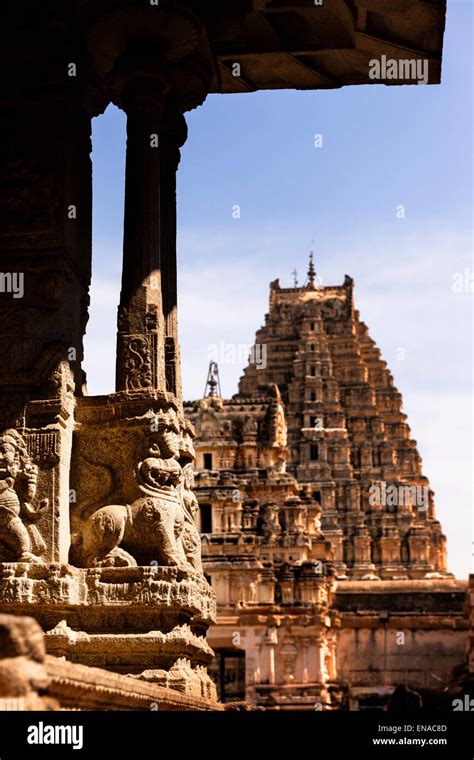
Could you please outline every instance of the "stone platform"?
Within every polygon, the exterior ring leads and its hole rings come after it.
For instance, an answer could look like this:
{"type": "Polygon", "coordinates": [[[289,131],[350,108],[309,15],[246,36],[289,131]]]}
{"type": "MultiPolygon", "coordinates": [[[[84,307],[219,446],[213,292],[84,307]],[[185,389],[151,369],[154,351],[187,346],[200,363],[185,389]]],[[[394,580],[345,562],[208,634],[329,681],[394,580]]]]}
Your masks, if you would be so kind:
{"type": "Polygon", "coordinates": [[[213,699],[179,693],[175,688],[165,688],[161,685],[122,675],[99,668],[77,664],[45,653],[48,640],[35,620],[29,617],[18,617],[11,615],[0,615],[0,710],[24,711],[72,709],[77,710],[105,710],[109,711],[134,710],[166,711],[173,710],[184,711],[220,710],[224,708],[213,699]]]}
{"type": "Polygon", "coordinates": [[[121,567],[80,569],[67,565],[30,565],[26,563],[3,563],[2,568],[3,577],[0,586],[0,598],[4,612],[32,615],[46,632],[45,642],[48,653],[76,662],[106,669],[168,687],[199,697],[216,699],[215,688],[205,670],[214,655],[205,638],[207,627],[215,617],[214,594],[201,575],[171,567],[121,567]]]}

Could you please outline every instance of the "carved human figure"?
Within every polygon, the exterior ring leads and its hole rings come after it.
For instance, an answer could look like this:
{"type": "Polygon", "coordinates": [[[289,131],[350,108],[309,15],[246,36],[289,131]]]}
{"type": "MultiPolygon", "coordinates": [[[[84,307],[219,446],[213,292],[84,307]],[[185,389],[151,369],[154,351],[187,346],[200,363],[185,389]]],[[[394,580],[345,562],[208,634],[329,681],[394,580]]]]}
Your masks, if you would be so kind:
{"type": "Polygon", "coordinates": [[[248,602],[254,604],[257,600],[257,585],[255,581],[251,581],[249,585],[248,596],[248,602]]]}
{"type": "Polygon", "coordinates": [[[88,571],[86,578],[88,601],[91,603],[103,603],[104,593],[101,583],[100,569],[95,569],[95,568],[88,571]]]}
{"type": "Polygon", "coordinates": [[[61,567],[57,565],[51,565],[49,574],[48,583],[50,591],[51,600],[58,602],[62,602],[67,601],[69,587],[69,583],[67,575],[65,576],[61,567]]]}
{"type": "Polygon", "coordinates": [[[275,416],[275,444],[283,449],[287,444],[287,426],[284,408],[281,402],[279,390],[277,388],[277,400],[275,416]]]}
{"type": "Polygon", "coordinates": [[[256,420],[249,416],[243,421],[243,430],[242,428],[243,440],[246,442],[253,442],[256,440],[258,432],[258,424],[256,420]]]}
{"type": "Polygon", "coordinates": [[[259,502],[255,499],[250,499],[245,501],[243,505],[242,520],[242,526],[244,530],[255,530],[257,525],[258,516],[259,510],[259,502]]]}
{"type": "Polygon", "coordinates": [[[144,603],[151,603],[154,599],[156,587],[157,585],[154,579],[155,569],[154,567],[150,568],[145,568],[143,572],[143,578],[138,590],[137,599],[144,603]]]}
{"type": "Polygon", "coordinates": [[[43,500],[36,508],[32,504],[36,494],[38,469],[31,461],[23,438],[14,428],[4,432],[0,437],[0,558],[4,561],[14,561],[34,563],[42,563],[40,556],[45,551],[46,545],[34,523],[48,506],[48,500],[43,500]]]}
{"type": "Polygon", "coordinates": [[[281,533],[281,526],[279,520],[279,508],[276,503],[269,501],[263,506],[263,524],[262,528],[265,541],[268,542],[275,540],[281,533]]]}

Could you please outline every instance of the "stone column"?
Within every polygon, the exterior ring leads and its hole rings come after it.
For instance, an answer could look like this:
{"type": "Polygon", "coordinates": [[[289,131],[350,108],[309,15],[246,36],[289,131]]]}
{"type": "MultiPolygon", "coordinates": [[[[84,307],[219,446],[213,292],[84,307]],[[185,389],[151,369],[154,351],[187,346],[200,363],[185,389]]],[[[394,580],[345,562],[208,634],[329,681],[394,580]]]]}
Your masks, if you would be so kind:
{"type": "Polygon", "coordinates": [[[185,120],[167,96],[166,86],[160,82],[140,80],[126,84],[122,102],[127,115],[127,145],[122,285],[118,319],[116,391],[158,390],[167,391],[181,399],[176,305],[176,173],[180,158],[180,148],[186,139],[187,131],[185,120]]]}
{"type": "Polygon", "coordinates": [[[266,643],[268,647],[268,682],[273,685],[276,683],[275,658],[275,648],[278,643],[278,639],[277,630],[274,628],[268,628],[266,635],[266,643]]]}
{"type": "MultiPolygon", "coordinates": [[[[67,561],[70,540],[69,521],[70,497],[69,474],[74,418],[74,394],[81,397],[83,380],[81,365],[83,350],[82,338],[86,323],[91,260],[91,205],[90,118],[84,110],[77,87],[71,84],[58,89],[43,81],[50,69],[36,71],[32,50],[31,69],[39,79],[37,95],[10,99],[2,94],[1,108],[5,153],[0,182],[0,259],[1,263],[0,322],[0,563],[44,564],[67,561]]],[[[21,71],[16,71],[18,92],[35,91],[32,81],[23,82],[21,71]]],[[[51,48],[51,60],[60,57],[56,49],[51,48]]]]}
{"type": "Polygon", "coordinates": [[[307,684],[309,680],[308,669],[308,649],[310,641],[309,637],[305,636],[300,638],[301,647],[302,653],[302,677],[301,681],[303,684],[307,684]]]}
{"type": "Polygon", "coordinates": [[[164,352],[166,391],[173,393],[181,402],[182,394],[177,315],[177,263],[176,246],[177,224],[176,189],[176,175],[180,159],[180,148],[187,139],[187,126],[183,115],[173,109],[168,109],[163,120],[161,132],[162,152],[162,175],[163,179],[161,217],[162,222],[161,233],[161,253],[163,300],[163,310],[165,333],[164,352]]]}
{"type": "Polygon", "coordinates": [[[324,647],[324,635],[322,632],[318,632],[314,638],[315,650],[315,680],[320,683],[324,683],[325,679],[324,647]]]}

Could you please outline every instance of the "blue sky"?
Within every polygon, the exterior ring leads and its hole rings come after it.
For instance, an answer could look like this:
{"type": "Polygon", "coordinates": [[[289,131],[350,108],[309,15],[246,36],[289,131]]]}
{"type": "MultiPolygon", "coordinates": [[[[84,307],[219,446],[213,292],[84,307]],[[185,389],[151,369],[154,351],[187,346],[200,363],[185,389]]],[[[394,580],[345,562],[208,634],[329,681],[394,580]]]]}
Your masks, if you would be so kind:
{"type": "MultiPolygon", "coordinates": [[[[211,345],[221,341],[243,347],[251,343],[268,307],[268,283],[279,276],[282,285],[291,286],[294,267],[304,280],[310,247],[314,247],[316,268],[324,284],[341,284],[346,273],[355,278],[355,303],[394,376],[436,496],[438,515],[448,536],[449,568],[463,578],[470,569],[472,504],[472,293],[468,277],[472,275],[472,3],[449,0],[441,86],[359,86],[327,91],[279,91],[209,97],[204,105],[187,115],[189,138],[183,149],[178,178],[178,224],[179,309],[184,395],[187,400],[202,396],[211,345]],[[454,277],[468,270],[463,292],[453,290],[454,277]],[[232,218],[233,205],[241,206],[241,219],[232,218]],[[323,147],[314,147],[314,134],[322,134],[323,147]],[[399,204],[405,207],[405,219],[396,218],[399,204]]],[[[108,393],[114,388],[116,306],[119,298],[122,241],[125,132],[125,116],[111,106],[93,124],[94,210],[92,307],[86,338],[86,368],[90,393],[108,393]]],[[[223,395],[235,394],[244,363],[223,362],[220,368],[223,395]]]]}

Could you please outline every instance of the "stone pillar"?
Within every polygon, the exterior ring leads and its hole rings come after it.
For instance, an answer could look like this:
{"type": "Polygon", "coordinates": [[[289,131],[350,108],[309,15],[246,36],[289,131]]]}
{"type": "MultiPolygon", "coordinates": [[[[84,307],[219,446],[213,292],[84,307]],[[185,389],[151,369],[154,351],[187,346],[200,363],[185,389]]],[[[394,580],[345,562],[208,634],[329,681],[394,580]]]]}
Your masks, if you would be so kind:
{"type": "Polygon", "coordinates": [[[276,683],[276,673],[275,650],[279,642],[277,628],[272,623],[272,621],[268,621],[268,626],[265,635],[265,644],[267,648],[268,656],[268,667],[267,674],[268,682],[272,685],[276,683]]]}
{"type": "MultiPolygon", "coordinates": [[[[6,146],[0,185],[0,250],[2,286],[0,294],[0,493],[0,562],[24,562],[36,564],[67,561],[69,545],[69,470],[74,419],[74,394],[82,395],[82,338],[86,323],[91,260],[91,193],[90,122],[74,83],[56,90],[43,81],[44,72],[34,72],[42,81],[37,83],[38,91],[29,103],[23,97],[18,104],[13,99],[2,105],[2,143],[6,146]]],[[[29,81],[20,85],[29,91],[34,85],[29,81]]]]}
{"type": "Polygon", "coordinates": [[[225,532],[224,509],[220,503],[214,507],[213,514],[213,522],[214,530],[213,532],[217,533],[221,533],[225,532]]]}
{"type": "Polygon", "coordinates": [[[180,400],[181,390],[177,328],[176,279],[176,173],[180,158],[180,149],[187,137],[187,129],[183,115],[176,110],[166,96],[163,85],[148,81],[131,82],[126,84],[122,100],[127,116],[127,144],[122,285],[118,318],[116,391],[131,391],[151,389],[170,392],[180,400]]]}
{"type": "Polygon", "coordinates": [[[307,684],[309,680],[308,663],[308,649],[310,641],[309,636],[304,636],[300,638],[302,654],[302,676],[301,680],[302,684],[307,684]]]}

